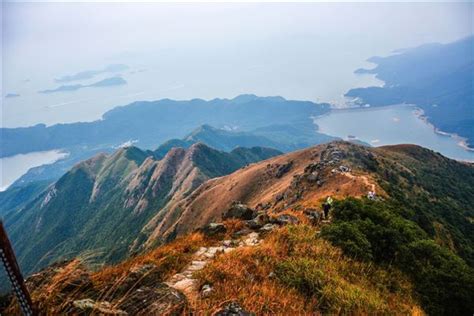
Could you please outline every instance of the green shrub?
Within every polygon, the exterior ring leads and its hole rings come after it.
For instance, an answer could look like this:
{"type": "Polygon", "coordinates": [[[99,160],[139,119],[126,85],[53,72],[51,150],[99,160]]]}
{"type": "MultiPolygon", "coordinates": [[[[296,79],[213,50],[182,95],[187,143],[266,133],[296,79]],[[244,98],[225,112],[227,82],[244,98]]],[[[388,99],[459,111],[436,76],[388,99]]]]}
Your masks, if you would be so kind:
{"type": "Polygon", "coordinates": [[[339,224],[329,226],[323,230],[323,237],[332,242],[336,246],[343,248],[344,252],[352,256],[361,260],[369,260],[373,258],[372,254],[371,245],[364,234],[360,230],[359,232],[358,226],[352,223],[344,222],[339,224]]]}
{"type": "Polygon", "coordinates": [[[406,246],[400,259],[399,266],[410,275],[414,281],[415,287],[420,294],[420,298],[427,312],[431,314],[471,315],[474,310],[474,271],[460,258],[448,250],[436,244],[430,240],[419,240],[406,246]]]}
{"type": "Polygon", "coordinates": [[[436,244],[421,227],[414,222],[403,217],[411,212],[403,209],[395,201],[373,201],[349,198],[341,201],[335,201],[333,211],[333,223],[322,230],[322,236],[333,244],[339,247],[347,254],[359,260],[372,260],[381,265],[387,266],[394,265],[406,273],[411,279],[426,311],[430,314],[453,314],[457,315],[470,314],[474,311],[474,271],[464,260],[450,250],[436,244]]]}
{"type": "Polygon", "coordinates": [[[346,253],[363,260],[372,259],[377,262],[389,262],[395,260],[399,254],[402,247],[408,243],[423,237],[427,236],[416,224],[398,215],[399,211],[394,210],[394,206],[388,204],[383,202],[377,202],[349,198],[344,200],[335,202],[333,212],[334,224],[323,228],[322,235],[324,236],[334,244],[342,248],[346,253]]]}
{"type": "Polygon", "coordinates": [[[304,258],[296,258],[292,259],[286,260],[277,265],[275,273],[281,282],[288,286],[295,288],[309,296],[319,295],[325,283],[325,276],[318,263],[312,259],[304,258]]]}

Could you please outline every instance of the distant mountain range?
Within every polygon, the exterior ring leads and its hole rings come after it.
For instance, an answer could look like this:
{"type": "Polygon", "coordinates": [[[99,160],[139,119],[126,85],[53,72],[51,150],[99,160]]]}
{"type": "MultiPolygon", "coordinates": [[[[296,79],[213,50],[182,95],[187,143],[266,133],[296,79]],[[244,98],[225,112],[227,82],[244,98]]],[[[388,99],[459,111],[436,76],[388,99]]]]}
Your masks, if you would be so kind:
{"type": "Polygon", "coordinates": [[[445,44],[431,44],[401,51],[386,57],[373,57],[368,60],[377,65],[374,69],[359,69],[355,73],[363,73],[376,74],[377,78],[385,81],[385,87],[354,88],[347,92],[346,96],[356,98],[360,104],[369,104],[373,106],[381,106],[402,103],[416,104],[423,110],[426,117],[435,127],[442,131],[457,134],[468,139],[468,143],[472,148],[474,141],[474,35],[456,42],[445,44]]]}
{"type": "Polygon", "coordinates": [[[243,95],[231,100],[221,99],[206,102],[202,100],[182,101],[165,100],[153,102],[139,102],[123,107],[115,115],[113,110],[105,115],[105,120],[88,123],[80,123],[57,125],[49,127],[42,125],[26,128],[2,129],[0,154],[7,156],[34,150],[61,149],[70,153],[66,158],[50,165],[34,167],[12,184],[12,187],[24,186],[35,181],[53,181],[57,179],[78,162],[89,158],[101,152],[110,153],[123,144],[131,141],[142,148],[156,149],[155,154],[159,157],[163,157],[167,150],[174,146],[186,148],[199,141],[219,150],[230,151],[237,147],[248,147],[259,146],[273,148],[287,152],[334,140],[335,138],[318,132],[310,117],[330,110],[328,104],[315,104],[310,102],[288,101],[278,97],[261,98],[251,95],[243,95]],[[158,141],[152,141],[148,134],[157,135],[158,141]],[[155,121],[166,118],[165,123],[156,125],[155,121]],[[171,140],[162,140],[164,135],[173,135],[171,140]],[[211,126],[206,122],[213,122],[221,128],[211,126]],[[234,116],[226,114],[225,109],[233,112],[234,116]],[[205,124],[192,126],[193,122],[205,124]],[[184,124],[184,128],[178,128],[179,124],[184,124]],[[274,110],[274,115],[266,115],[274,110]]]}
{"type": "Polygon", "coordinates": [[[298,126],[284,125],[276,125],[257,129],[250,131],[231,131],[223,129],[218,129],[206,124],[201,126],[182,139],[173,139],[166,142],[159,146],[155,151],[156,157],[162,157],[171,147],[181,147],[186,148],[195,143],[200,142],[217,149],[225,151],[230,151],[238,147],[249,147],[260,146],[278,149],[283,152],[288,152],[308,147],[317,144],[328,142],[336,138],[312,131],[306,131],[298,126]]]}
{"type": "MultiPolygon", "coordinates": [[[[0,143],[0,157],[12,156],[16,154],[55,149],[67,149],[79,146],[83,152],[100,148],[107,148],[116,147],[130,140],[137,140],[136,144],[142,148],[153,149],[169,139],[182,138],[191,133],[197,126],[208,124],[220,129],[227,128],[241,132],[264,128],[270,128],[266,134],[277,132],[270,130],[276,125],[292,126],[303,135],[315,138],[319,135],[310,117],[328,112],[330,108],[329,104],[318,104],[307,101],[292,101],[279,97],[258,97],[254,95],[242,95],[232,99],[215,99],[208,101],[197,99],[186,101],[177,101],[166,99],[151,102],[147,101],[135,102],[131,104],[115,108],[104,114],[102,119],[97,121],[66,124],[59,124],[47,127],[43,124],[30,127],[0,129],[2,136],[0,143]]],[[[287,135],[285,142],[296,145],[302,138],[287,135]]]]}
{"type": "MultiPolygon", "coordinates": [[[[169,140],[160,145],[153,153],[155,157],[160,159],[164,157],[169,150],[174,147],[188,148],[193,144],[200,142],[219,150],[229,152],[238,147],[254,147],[258,146],[272,148],[279,150],[283,152],[287,152],[308,147],[317,144],[328,142],[337,138],[315,132],[314,129],[305,129],[304,127],[287,125],[275,125],[246,132],[244,131],[232,131],[215,128],[209,125],[202,125],[183,138],[169,140]]],[[[103,147],[99,146],[93,149],[87,150],[80,146],[69,147],[69,156],[52,164],[32,168],[12,184],[10,188],[19,187],[23,187],[31,183],[42,181],[51,182],[57,179],[70,169],[74,164],[93,156],[101,152],[110,153],[114,151],[115,147],[103,147]]],[[[4,193],[0,192],[0,199],[4,193]]]]}

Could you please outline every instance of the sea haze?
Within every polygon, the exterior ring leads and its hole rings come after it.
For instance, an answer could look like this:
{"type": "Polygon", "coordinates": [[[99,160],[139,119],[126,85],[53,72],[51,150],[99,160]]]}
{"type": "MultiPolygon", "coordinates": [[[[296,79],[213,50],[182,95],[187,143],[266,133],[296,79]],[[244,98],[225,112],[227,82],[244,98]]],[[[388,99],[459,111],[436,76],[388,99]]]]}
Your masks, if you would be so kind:
{"type": "Polygon", "coordinates": [[[359,76],[353,73],[354,69],[371,66],[364,60],[375,55],[384,56],[399,48],[416,46],[428,42],[447,42],[466,36],[471,32],[469,4],[439,4],[341,3],[218,4],[110,3],[17,3],[7,2],[4,6],[3,77],[4,91],[18,93],[20,97],[3,99],[2,126],[12,127],[97,120],[109,109],[139,100],[214,98],[232,98],[245,92],[263,96],[279,95],[288,99],[307,100],[344,105],[344,95],[350,88],[382,85],[373,75],[359,76]],[[103,89],[82,89],[68,92],[41,94],[37,92],[68,84],[88,85],[111,76],[111,72],[104,72],[108,65],[127,65],[115,70],[128,84],[103,89]],[[418,23],[421,13],[427,23],[418,23]],[[71,77],[82,79],[66,83],[71,77]]]}

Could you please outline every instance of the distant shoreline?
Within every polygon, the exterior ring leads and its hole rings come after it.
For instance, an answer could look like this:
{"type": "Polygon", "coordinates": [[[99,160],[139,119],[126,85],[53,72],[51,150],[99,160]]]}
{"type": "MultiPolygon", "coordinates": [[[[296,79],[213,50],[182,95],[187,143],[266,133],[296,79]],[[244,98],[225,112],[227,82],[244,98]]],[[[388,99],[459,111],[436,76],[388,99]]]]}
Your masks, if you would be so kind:
{"type": "Polygon", "coordinates": [[[468,146],[467,142],[467,138],[457,135],[459,134],[445,132],[441,130],[432,124],[425,115],[423,109],[420,108],[415,105],[416,109],[415,108],[414,114],[420,119],[433,128],[434,132],[440,135],[452,137],[456,142],[457,140],[457,145],[470,152],[474,152],[474,148],[468,146]]]}
{"type": "MultiPolygon", "coordinates": [[[[474,152],[474,148],[468,146],[467,139],[454,133],[445,132],[441,130],[432,124],[424,114],[423,110],[415,104],[400,103],[402,104],[396,104],[384,106],[372,106],[366,107],[360,106],[344,108],[331,108],[329,112],[325,113],[313,118],[313,120],[329,115],[332,113],[348,112],[357,111],[371,111],[382,110],[387,108],[404,107],[414,107],[414,112],[413,110],[414,115],[432,128],[434,133],[439,134],[437,135],[447,136],[455,140],[458,146],[469,152],[474,152]]],[[[322,132],[318,127],[318,131],[322,132]]],[[[316,126],[318,124],[315,122],[316,126]]]]}

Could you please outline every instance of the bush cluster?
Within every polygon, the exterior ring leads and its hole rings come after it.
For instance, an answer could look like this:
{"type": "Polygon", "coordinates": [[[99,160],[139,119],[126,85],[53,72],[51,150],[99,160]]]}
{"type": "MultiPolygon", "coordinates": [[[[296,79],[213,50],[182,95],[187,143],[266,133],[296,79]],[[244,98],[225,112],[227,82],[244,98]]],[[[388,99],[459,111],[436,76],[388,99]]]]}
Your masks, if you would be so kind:
{"type": "Polygon", "coordinates": [[[333,215],[333,224],[323,228],[322,236],[339,247],[347,254],[360,260],[371,261],[384,266],[394,266],[405,272],[411,279],[419,296],[424,309],[430,314],[436,315],[445,314],[470,315],[474,310],[474,270],[462,259],[452,251],[435,243],[422,228],[412,221],[405,218],[400,215],[406,213],[398,204],[390,201],[374,201],[350,198],[334,202],[333,215]]]}

